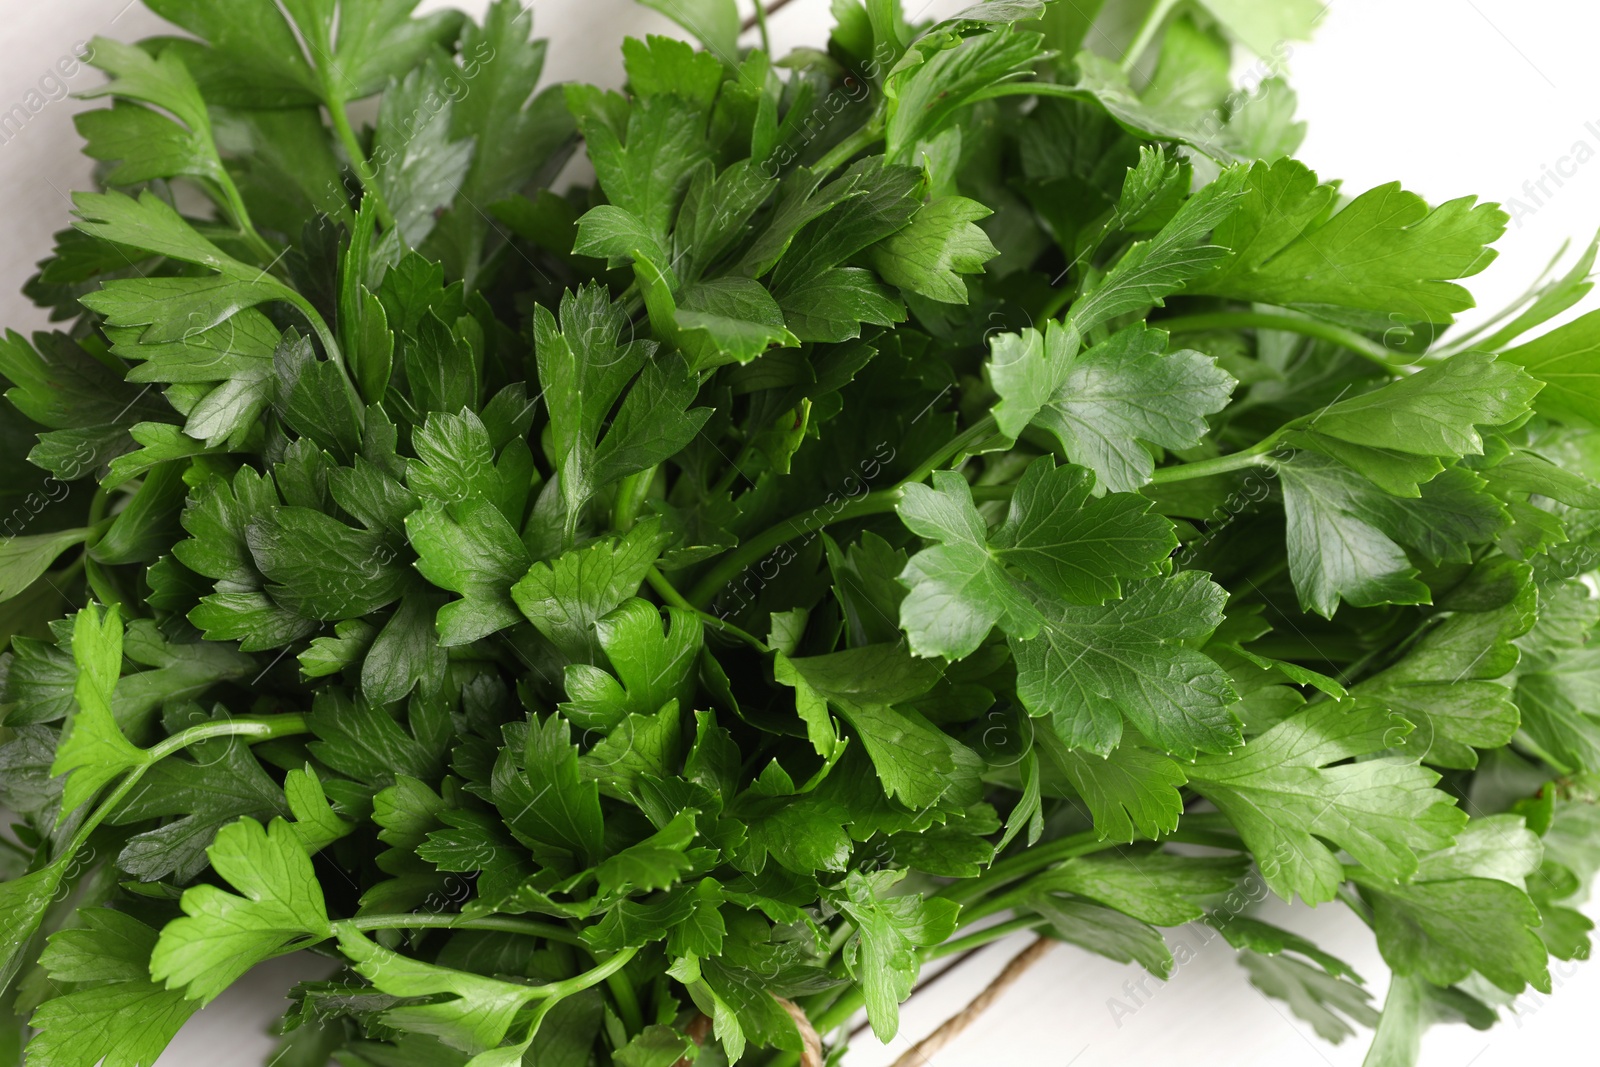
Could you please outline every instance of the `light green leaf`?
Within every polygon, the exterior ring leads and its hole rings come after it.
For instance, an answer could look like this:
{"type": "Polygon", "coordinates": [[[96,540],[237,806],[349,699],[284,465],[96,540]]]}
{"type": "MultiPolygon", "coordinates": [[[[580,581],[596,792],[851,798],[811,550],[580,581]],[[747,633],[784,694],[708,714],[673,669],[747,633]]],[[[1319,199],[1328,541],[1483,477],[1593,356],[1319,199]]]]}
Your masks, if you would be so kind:
{"type": "Polygon", "coordinates": [[[736,62],[738,54],[737,43],[740,26],[740,17],[734,0],[639,0],[644,4],[664,14],[692,33],[719,59],[731,66],[736,62]]]}
{"type": "Polygon", "coordinates": [[[912,532],[938,543],[912,557],[901,577],[910,592],[901,605],[901,620],[916,654],[960,659],[972,652],[997,622],[1012,636],[1029,637],[1038,631],[1040,611],[1012,567],[1053,595],[1075,603],[1099,603],[1120,593],[1123,581],[1155,575],[1176,542],[1169,522],[1151,514],[1145,499],[1119,493],[1092,499],[1094,476],[1079,466],[1056,467],[1048,457],[1035,460],[1024,473],[1003,524],[990,536],[964,478],[952,472],[935,472],[934,487],[907,486],[897,511],[912,532]]]}
{"type": "Polygon", "coordinates": [[[1523,367],[1545,386],[1536,399],[1535,406],[1540,413],[1562,421],[1591,426],[1600,426],[1600,311],[1592,311],[1502,354],[1500,359],[1523,367]]]}
{"type": "MultiPolygon", "coordinates": [[[[536,988],[448,968],[417,960],[375,944],[358,930],[342,922],[336,928],[340,948],[356,970],[382,992],[419,1001],[394,1007],[381,1013],[386,1023],[400,1030],[431,1035],[452,1048],[473,1054],[496,1048],[505,1037],[520,1009],[541,994],[536,988]],[[450,1000],[429,1000],[444,995],[450,1000]]],[[[512,1062],[521,1062],[520,1048],[512,1062]]]]}
{"type": "Polygon", "coordinates": [[[1166,756],[1124,742],[1102,758],[1068,749],[1052,732],[1039,735],[1036,742],[1048,760],[1072,783],[1090,810],[1096,831],[1103,839],[1130,842],[1139,837],[1155,838],[1176,830],[1183,811],[1183,797],[1180,789],[1187,781],[1180,764],[1166,756]]]}
{"type": "Polygon", "coordinates": [[[1032,421],[1059,440],[1069,460],[1094,471],[1102,485],[1114,492],[1133,491],[1149,481],[1155,463],[1144,442],[1169,449],[1193,448],[1207,432],[1206,417],[1225,408],[1236,383],[1211,357],[1189,350],[1166,353],[1166,334],[1136,323],[1080,354],[1071,364],[1059,388],[1032,421]]]}
{"type": "Polygon", "coordinates": [[[85,541],[92,532],[84,527],[49,533],[7,537],[0,545],[0,603],[18,596],[48,571],[53,563],[68,549],[85,541]]]}
{"type": "Polygon", "coordinates": [[[601,651],[595,623],[635,594],[664,543],[659,521],[653,517],[642,521],[620,539],[605,539],[565,553],[553,561],[537,563],[512,587],[512,598],[525,617],[573,661],[595,663],[601,651]]]}
{"type": "Polygon", "coordinates": [[[1345,850],[1380,879],[1405,879],[1417,872],[1419,851],[1446,848],[1467,821],[1448,794],[1433,788],[1439,775],[1398,758],[1380,758],[1328,766],[1339,761],[1392,748],[1410,730],[1408,723],[1384,709],[1329,701],[1311,706],[1259,735],[1233,756],[1203,756],[1186,769],[1191,787],[1214,802],[1236,827],[1257,859],[1268,885],[1287,901],[1296,893],[1311,904],[1332,900],[1346,873],[1326,841],[1345,850]]]}
{"type": "Polygon", "coordinates": [[[869,645],[820,656],[785,659],[786,675],[796,687],[796,700],[814,746],[825,759],[838,757],[840,749],[824,709],[815,707],[816,698],[824,698],[853,729],[869,755],[886,794],[917,810],[935,805],[950,787],[956,764],[951,746],[955,743],[912,708],[894,706],[924,695],[941,677],[936,665],[912,657],[902,645],[869,645]]]}
{"type": "Polygon", "coordinates": [[[1455,458],[1482,454],[1484,444],[1476,426],[1498,426],[1518,420],[1528,412],[1540,385],[1513,362],[1499,361],[1490,353],[1470,352],[1427,367],[1370,392],[1335,402],[1310,418],[1311,427],[1318,433],[1368,448],[1385,449],[1419,455],[1455,458]]]}
{"type": "Polygon", "coordinates": [[[102,613],[91,603],[76,614],[71,645],[78,672],[74,688],[76,711],[69,717],[50,773],[68,776],[62,794],[61,813],[62,819],[95,796],[104,785],[147,760],[145,752],[126,740],[112,712],[112,694],[122,670],[123,626],[115,606],[102,613]]]}
{"type": "Polygon", "coordinates": [[[867,874],[851,871],[835,904],[852,920],[857,932],[845,946],[844,962],[863,987],[868,1017],[878,1038],[887,1043],[898,1031],[899,1005],[914,988],[919,968],[917,948],[939,944],[953,932],[959,907],[953,902],[940,898],[923,898],[914,894],[890,895],[890,891],[905,872],[882,872],[867,874]]]}
{"type": "Polygon", "coordinates": [[[1294,160],[1251,165],[1240,210],[1216,230],[1215,241],[1232,249],[1232,255],[1212,273],[1193,281],[1186,291],[1304,309],[1324,316],[1350,317],[1386,328],[1395,322],[1449,324],[1455,313],[1474,306],[1468,292],[1452,280],[1477,274],[1493,260],[1495,253],[1487,247],[1501,236],[1509,217],[1494,204],[1477,205],[1474,197],[1459,198],[1432,209],[1418,196],[1392,182],[1367,191],[1336,210],[1337,187],[1318,183],[1316,175],[1294,160]]]}
{"type": "Polygon", "coordinates": [[[1350,874],[1373,905],[1375,928],[1384,958],[1399,975],[1417,975],[1438,986],[1456,984],[1475,970],[1507,993],[1518,994],[1527,985],[1548,993],[1552,982],[1546,966],[1547,949],[1533,929],[1541,924],[1539,910],[1523,891],[1524,878],[1537,869],[1543,854],[1538,837],[1524,828],[1520,816],[1505,815],[1471,820],[1452,847],[1423,858],[1411,880],[1395,884],[1377,873],[1357,869],[1350,874]]]}
{"type": "Polygon", "coordinates": [[[678,700],[680,708],[689,706],[697,659],[703,644],[703,625],[699,618],[677,608],[668,607],[665,633],[659,608],[639,599],[630,599],[595,623],[597,637],[610,665],[611,673],[589,664],[571,664],[565,668],[565,686],[569,700],[558,707],[566,717],[582,728],[610,730],[631,714],[649,714],[658,711],[668,700],[678,700]]]}
{"type": "Polygon", "coordinates": [[[1241,858],[1180,856],[1157,851],[1145,853],[1111,853],[1073,858],[1052,868],[1032,884],[1054,892],[1071,892],[1097,901],[1143,922],[1159,926],[1177,926],[1200,918],[1205,912],[1198,900],[1226,893],[1243,877],[1248,867],[1241,858]]]}
{"type": "Polygon", "coordinates": [[[871,263],[885,281],[905,291],[942,303],[965,304],[969,300],[966,285],[960,275],[982,272],[984,263],[999,253],[976,221],[991,215],[991,210],[976,202],[959,196],[943,196],[926,203],[911,220],[910,224],[874,247],[870,253],[871,263]]]}
{"type": "Polygon", "coordinates": [[[408,540],[418,554],[417,570],[434,585],[460,594],[463,599],[446,604],[439,612],[437,622],[440,641],[445,647],[466,644],[510,626],[522,619],[510,597],[511,586],[525,574],[530,563],[520,537],[495,504],[479,496],[448,505],[432,500],[405,518],[408,540]]]}
{"type": "Polygon", "coordinates": [[[162,930],[150,961],[151,976],[171,989],[183,989],[186,998],[208,1004],[252,966],[306,944],[332,936],[320,885],[296,827],[278,818],[265,827],[248,817],[222,828],[208,852],[214,870],[243,895],[234,895],[212,884],[197,885],[185,891],[180,904],[186,916],[170,921],[162,930]]]}
{"type": "Polygon", "coordinates": [[[1275,57],[1288,42],[1308,40],[1327,10],[1318,0],[1200,0],[1201,4],[1226,27],[1227,31],[1262,57],[1275,57]]]}
{"type": "Polygon", "coordinates": [[[54,983],[70,983],[70,989],[44,1002],[34,1013],[29,1025],[41,1032],[27,1045],[28,1062],[42,1067],[71,1067],[94,1062],[104,1067],[150,1067],[186,1021],[201,1006],[150,980],[149,961],[158,933],[131,916],[102,907],[79,910],[81,925],[54,933],[39,960],[54,983]]]}
{"type": "Polygon", "coordinates": [[[1238,699],[1227,675],[1214,660],[1185,646],[1184,641],[1208,636],[1221,622],[1226,593],[1200,573],[1188,571],[1169,579],[1154,579],[1129,585],[1124,599],[1097,608],[1042,604],[1044,623],[1037,637],[1010,637],[1018,671],[1017,696],[1033,716],[1049,716],[1055,733],[1069,746],[1108,756],[1122,738],[1125,718],[1147,739],[1173,754],[1188,757],[1198,752],[1230,752],[1240,740],[1238,720],[1228,708],[1238,699]]]}

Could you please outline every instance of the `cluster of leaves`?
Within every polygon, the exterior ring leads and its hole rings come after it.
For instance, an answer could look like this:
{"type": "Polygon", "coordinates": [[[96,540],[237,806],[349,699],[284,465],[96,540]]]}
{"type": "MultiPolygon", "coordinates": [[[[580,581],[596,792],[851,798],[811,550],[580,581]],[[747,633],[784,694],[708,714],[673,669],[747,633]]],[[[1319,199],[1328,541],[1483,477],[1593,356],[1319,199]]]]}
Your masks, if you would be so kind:
{"type": "Polygon", "coordinates": [[[0,341],[6,392],[0,801],[16,818],[0,849],[1,1046],[38,1067],[149,1066],[186,1019],[258,962],[303,949],[326,958],[328,977],[294,987],[276,1065],[797,1064],[807,1055],[795,1012],[828,1034],[861,1009],[886,1041],[924,962],[1027,927],[1168,977],[1176,963],[1158,928],[1204,920],[1238,949],[1251,981],[1335,1040],[1375,1024],[1372,1067],[1409,1064],[1431,1022],[1486,1024],[1524,988],[1551,989],[1548,961],[1586,955],[1590,923],[1575,909],[1600,863],[1600,597],[1600,320],[1592,315],[1517,343],[1586,295],[1595,248],[1474,335],[1446,335],[1507,216],[1468,198],[1433,207],[1393,184],[1349,197],[1290,158],[1303,132],[1281,79],[1241,95],[1227,75],[1235,43],[1262,51],[1309,31],[1318,5],[1216,0],[1148,5],[991,0],[934,25],[910,26],[894,0],[837,0],[832,38],[782,60],[741,45],[733,0],[662,3],[706,48],[662,37],[623,41],[627,91],[539,84],[544,48],[516,0],[495,0],[481,25],[452,14],[413,18],[414,0],[146,0],[187,36],[93,46],[111,104],[78,120],[102,178],[27,291],[65,330],[0,341]],[[1351,968],[1315,945],[1249,915],[1252,879],[1286,899],[1353,908],[1395,972],[1381,1016],[1351,968]],[[593,183],[551,187],[581,142],[593,183]],[[356,129],[348,105],[375,97],[374,125],[356,129]]]}

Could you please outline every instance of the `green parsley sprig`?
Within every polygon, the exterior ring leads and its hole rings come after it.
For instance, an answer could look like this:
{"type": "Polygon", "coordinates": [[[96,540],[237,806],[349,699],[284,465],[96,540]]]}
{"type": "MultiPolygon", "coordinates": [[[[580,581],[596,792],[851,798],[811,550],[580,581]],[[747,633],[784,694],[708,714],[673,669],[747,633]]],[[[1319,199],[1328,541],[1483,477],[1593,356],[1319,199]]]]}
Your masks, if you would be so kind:
{"type": "Polygon", "coordinates": [[[1452,1019],[1478,1026],[1590,944],[1581,902],[1596,871],[1600,418],[1594,313],[1526,339],[1587,295],[1596,248],[1474,333],[1448,332],[1507,217],[1469,198],[1433,207],[1395,183],[1352,196],[1291,158],[1303,134],[1279,61],[1316,23],[1314,3],[992,1],[916,26],[893,0],[841,1],[827,46],[781,57],[742,44],[733,0],[654,3],[699,40],[625,39],[626,91],[539,84],[546,47],[514,0],[496,0],[481,23],[398,0],[147,0],[184,35],[93,46],[110,104],[78,119],[101,180],[26,290],[64,329],[0,341],[9,514],[0,551],[0,802],[17,818],[0,854],[0,981],[14,1046],[40,1067],[148,1066],[188,1018],[259,962],[296,950],[323,956],[328,976],[291,989],[276,1065],[801,1064],[812,1028],[837,1052],[858,1012],[888,1041],[923,964],[1027,929],[1169,977],[1178,965],[1160,929],[1204,921],[1238,951],[1249,979],[1334,1042],[1374,1026],[1372,1067],[1412,1063],[1425,1028],[1452,1019]],[[1267,893],[1353,909],[1394,973],[1382,1011],[1339,957],[1250,913],[1267,893]],[[1260,54],[1271,75],[1246,94],[1227,76],[1235,46],[1260,54]],[[580,145],[594,178],[557,182],[580,145]]]}

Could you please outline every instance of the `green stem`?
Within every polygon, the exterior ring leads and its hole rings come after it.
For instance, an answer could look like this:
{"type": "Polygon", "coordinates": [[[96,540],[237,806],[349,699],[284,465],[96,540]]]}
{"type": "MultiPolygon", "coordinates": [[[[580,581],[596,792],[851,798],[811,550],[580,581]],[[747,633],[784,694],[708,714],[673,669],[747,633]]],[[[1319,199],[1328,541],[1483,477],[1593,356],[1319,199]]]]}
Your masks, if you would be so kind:
{"type": "Polygon", "coordinates": [[[331,329],[318,310],[304,297],[289,289],[284,298],[301,312],[323,346],[328,358],[338,369],[345,386],[349,391],[358,411],[363,409],[360,391],[351,375],[340,346],[331,329]]]}
{"type": "Polygon", "coordinates": [[[966,457],[972,447],[998,432],[996,420],[992,414],[982,418],[931,455],[899,484],[897,488],[925,481],[935,469],[953,466],[966,457]]]}
{"type": "Polygon", "coordinates": [[[261,741],[308,732],[309,726],[302,714],[285,714],[259,719],[237,719],[191,727],[167,738],[147,750],[141,763],[131,768],[122,781],[83,822],[74,834],[63,854],[72,855],[85,843],[90,835],[131,791],[147,770],[164,758],[199,741],[220,736],[237,736],[252,741],[261,741]]]}
{"type": "Polygon", "coordinates": [[[636,1035],[644,1029],[643,1013],[638,996],[632,983],[620,969],[606,976],[606,983],[611,993],[626,1032],[631,1035],[636,1035]]]}
{"type": "Polygon", "coordinates": [[[394,218],[378,186],[376,175],[352,127],[342,99],[332,89],[325,74],[323,96],[337,136],[358,176],[366,193],[373,197],[380,224],[386,229],[394,227],[394,218]]]}
{"type": "MultiPolygon", "coordinates": [[[[1237,834],[1201,829],[1180,829],[1165,835],[1160,840],[1164,843],[1168,842],[1199,845],[1210,848],[1242,852],[1249,851],[1237,834]]],[[[1191,814],[1185,818],[1197,818],[1191,814]]]]}
{"type": "Polygon", "coordinates": [[[746,444],[741,449],[732,462],[712,487],[709,495],[714,497],[728,491],[732,486],[736,479],[743,475],[744,465],[751,457],[755,450],[752,445],[746,444]]]}
{"type": "MultiPolygon", "coordinates": [[[[525,987],[528,999],[561,999],[589,988],[609,978],[627,964],[639,950],[639,946],[632,946],[615,952],[596,966],[571,978],[556,982],[525,987]]],[[[391,924],[388,929],[400,925],[452,926],[459,928],[470,928],[469,923],[417,923],[413,921],[425,916],[406,915],[402,916],[377,916],[360,919],[343,919],[332,924],[336,931],[340,928],[358,930],[370,928],[385,928],[377,920],[393,918],[412,921],[402,924],[391,924]]],[[[435,916],[449,921],[455,916],[435,916]]]]}
{"type": "Polygon", "coordinates": [[[1375,922],[1370,909],[1361,900],[1349,884],[1345,883],[1340,885],[1336,891],[1339,900],[1343,903],[1365,924],[1371,929],[1375,922]]]}
{"type": "Polygon", "coordinates": [[[692,613],[705,624],[720,632],[750,645],[758,652],[765,654],[771,651],[770,647],[757,637],[716,615],[697,608],[674,587],[653,565],[646,573],[646,581],[667,604],[692,613]]]}
{"type": "Polygon", "coordinates": [[[98,486],[92,496],[87,515],[87,524],[91,527],[97,526],[107,515],[110,505],[110,491],[103,486],[98,486]]]}
{"type": "Polygon", "coordinates": [[[1116,846],[1116,842],[1102,841],[1094,831],[1086,831],[1041,844],[995,863],[977,877],[950,884],[934,895],[965,905],[984,898],[998,888],[1012,883],[1062,860],[1116,846]]]}
{"type": "Polygon", "coordinates": [[[354,385],[345,366],[342,351],[331,329],[316,308],[305,297],[291,291],[283,295],[285,299],[300,311],[305,316],[310,327],[324,346],[329,358],[336,363],[353,389],[354,385]]]}
{"type": "Polygon", "coordinates": [[[795,539],[818,531],[832,524],[893,511],[902,496],[901,486],[866,494],[854,502],[835,509],[826,504],[820,505],[808,512],[780,523],[747,540],[726,556],[694,587],[688,598],[689,604],[709,606],[713,598],[734,578],[777,548],[795,539]]]}
{"type": "Polygon", "coordinates": [[[639,512],[650,490],[657,468],[653,466],[621,479],[617,486],[612,511],[612,528],[620,533],[625,533],[634,526],[639,512]]]}
{"type": "Polygon", "coordinates": [[[772,51],[769,33],[768,20],[768,14],[764,0],[756,0],[754,14],[759,30],[762,51],[770,56],[772,51]]]}
{"type": "Polygon", "coordinates": [[[261,259],[264,266],[272,264],[279,255],[256,229],[236,185],[224,169],[217,181],[227,212],[245,240],[261,259]]]}
{"type": "Polygon", "coordinates": [[[1274,448],[1284,431],[1280,430],[1247,449],[1224,456],[1157,469],[1151,477],[1152,484],[1166,484],[1196,479],[1229,472],[1253,466],[1264,466],[1270,464],[1270,459],[1266,454],[1274,448]]]}
{"type": "Polygon", "coordinates": [[[1394,374],[1411,365],[1382,346],[1356,331],[1306,317],[1280,313],[1256,312],[1216,312],[1154,320],[1152,325],[1172,333],[1238,329],[1275,330],[1294,333],[1326,341],[1358,354],[1394,374]]]}
{"type": "Polygon", "coordinates": [[[358,930],[436,928],[495,931],[543,938],[587,950],[587,944],[571,929],[554,924],[511,917],[494,916],[472,919],[463,919],[457,914],[424,914],[407,913],[358,917],[344,921],[358,930]]]}
{"type": "Polygon", "coordinates": [[[428,928],[437,928],[494,931],[537,937],[579,948],[602,966],[586,974],[592,975],[608,965],[613,965],[602,975],[616,1003],[618,1014],[631,1035],[643,1030],[642,1010],[634,987],[620,971],[621,964],[613,964],[615,957],[602,961],[579,935],[567,927],[539,921],[503,916],[464,919],[454,914],[401,914],[359,917],[342,921],[357,930],[428,928]]]}
{"type": "Polygon", "coordinates": [[[986,945],[1017,932],[1036,928],[1046,924],[1047,920],[1038,916],[1025,916],[1003,922],[946,942],[925,951],[924,958],[930,960],[956,954],[986,945]]]}
{"type": "Polygon", "coordinates": [[[1067,284],[1056,290],[1040,309],[1039,322],[1052,319],[1070,303],[1082,286],[1077,287],[1067,284]]]}
{"type": "Polygon", "coordinates": [[[79,559],[88,588],[96,600],[107,606],[125,607],[121,592],[103,566],[93,559],[90,553],[113,521],[107,517],[111,502],[111,493],[102,486],[96,489],[89,506],[87,520],[91,532],[85,540],[82,554],[79,559]]]}
{"type": "Polygon", "coordinates": [[[618,951],[592,969],[562,981],[529,988],[538,999],[550,998],[561,999],[582,991],[608,979],[622,969],[639,950],[639,946],[632,946],[618,951]]]}
{"type": "Polygon", "coordinates": [[[822,156],[812,168],[817,174],[824,175],[843,165],[859,152],[871,146],[883,136],[883,123],[881,113],[874,113],[873,117],[862,127],[839,143],[822,156]]]}
{"type": "Polygon", "coordinates": [[[1138,59],[1151,44],[1165,22],[1167,17],[1176,6],[1179,0],[1156,0],[1140,27],[1135,38],[1122,58],[1120,66],[1126,72],[1131,72],[1136,64],[1138,59]]]}
{"type": "MultiPolygon", "coordinates": [[[[825,503],[773,526],[743,543],[723,558],[695,586],[687,598],[691,604],[704,608],[731,581],[746,569],[780,546],[833,524],[893,511],[902,498],[904,487],[925,481],[935,469],[952,464],[972,447],[996,432],[995,418],[989,414],[958,435],[931,455],[905,478],[891,488],[870,493],[853,502],[837,508],[825,503]]],[[[991,490],[1011,492],[1003,487],[983,487],[991,490]]]]}

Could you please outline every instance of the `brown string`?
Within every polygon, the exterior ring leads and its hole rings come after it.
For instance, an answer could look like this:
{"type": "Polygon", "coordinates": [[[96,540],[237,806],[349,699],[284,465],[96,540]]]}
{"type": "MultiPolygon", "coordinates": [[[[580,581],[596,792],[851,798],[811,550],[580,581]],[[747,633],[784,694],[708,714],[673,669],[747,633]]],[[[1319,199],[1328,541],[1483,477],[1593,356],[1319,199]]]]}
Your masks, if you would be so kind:
{"type": "Polygon", "coordinates": [[[1012,959],[994,980],[972,1001],[895,1061],[892,1067],[923,1067],[940,1051],[953,1041],[984,1013],[1000,996],[1049,951],[1055,942],[1041,936],[1012,959]]]}
{"type": "MultiPolygon", "coordinates": [[[[765,7],[765,13],[769,17],[788,5],[793,0],[776,0],[765,7]]],[[[759,21],[757,15],[752,15],[742,22],[741,32],[747,31],[758,25],[759,21]]],[[[758,5],[761,0],[757,0],[758,5]]]]}
{"type": "MultiPolygon", "coordinates": [[[[956,971],[965,963],[984,950],[988,946],[979,946],[963,951],[941,969],[929,977],[919,980],[913,991],[912,996],[923,994],[930,988],[956,971]]],[[[849,1031],[848,1037],[851,1042],[871,1027],[870,1020],[864,1019],[849,1031]]]]}
{"type": "MultiPolygon", "coordinates": [[[[1012,959],[977,997],[895,1061],[892,1067],[927,1067],[932,1058],[958,1037],[1050,950],[1056,942],[1044,937],[1039,937],[1012,959]]],[[[794,1022],[802,1038],[801,1067],[823,1067],[821,1040],[805,1011],[791,1000],[773,996],[794,1022]]],[[[698,1012],[684,1028],[696,1044],[702,1044],[711,1031],[711,1019],[698,1012]]],[[[954,970],[977,950],[970,950],[919,988],[918,992],[954,970]]],[[[691,1061],[687,1057],[678,1061],[673,1067],[690,1067],[691,1061]]]]}
{"type": "Polygon", "coordinates": [[[822,1067],[823,1061],[820,1038],[811,1022],[802,1008],[792,1001],[781,997],[774,997],[794,1021],[802,1039],[801,1067],[822,1067]]]}
{"type": "MultiPolygon", "coordinates": [[[[802,1039],[801,1067],[823,1067],[823,1061],[820,1038],[804,1010],[792,1001],[785,998],[773,996],[777,1002],[793,1020],[802,1039]]],[[[686,1034],[698,1045],[703,1044],[712,1030],[712,1019],[698,1012],[685,1027],[686,1034]]],[[[691,1067],[691,1059],[687,1057],[678,1060],[674,1067],[691,1067]]]]}

